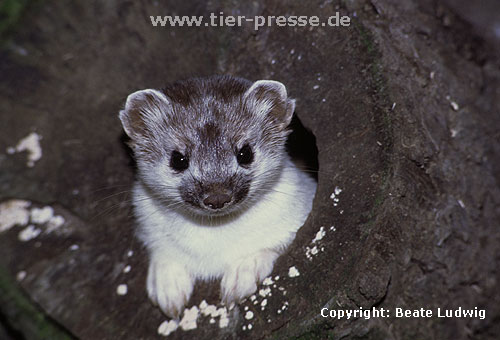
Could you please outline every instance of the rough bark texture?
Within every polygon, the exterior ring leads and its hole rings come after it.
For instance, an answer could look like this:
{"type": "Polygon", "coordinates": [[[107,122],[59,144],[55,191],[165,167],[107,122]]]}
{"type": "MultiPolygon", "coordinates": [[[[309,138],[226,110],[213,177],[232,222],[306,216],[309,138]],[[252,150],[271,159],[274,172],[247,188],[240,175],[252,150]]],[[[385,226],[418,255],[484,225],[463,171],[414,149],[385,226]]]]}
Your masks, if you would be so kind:
{"type": "MultiPolygon", "coordinates": [[[[31,241],[20,242],[17,235],[26,227],[16,226],[0,234],[0,264],[10,274],[0,272],[0,301],[1,337],[54,338],[53,333],[33,332],[29,321],[44,319],[52,332],[84,339],[148,339],[158,337],[157,328],[166,318],[148,302],[145,292],[146,254],[134,238],[128,190],[135,174],[117,115],[128,93],[188,77],[227,73],[253,79],[275,79],[284,82],[297,100],[297,113],[304,125],[314,133],[319,151],[319,184],[313,210],[289,251],[277,264],[272,276],[280,275],[264,307],[249,300],[229,311],[229,325],[223,328],[201,315],[194,330],[173,332],[170,339],[224,338],[377,339],[496,339],[500,333],[500,295],[497,291],[500,263],[500,201],[499,178],[500,76],[497,35],[491,30],[500,16],[498,5],[478,12],[467,7],[469,2],[433,1],[326,1],[282,3],[278,1],[232,2],[172,2],[88,1],[63,2],[47,0],[29,9],[17,32],[0,54],[0,202],[14,198],[27,199],[36,207],[51,206],[66,220],[62,232],[43,233],[31,241]],[[353,19],[351,27],[263,27],[256,32],[250,24],[243,27],[190,28],[152,27],[149,15],[206,15],[223,11],[227,15],[334,15],[337,10],[353,19]],[[395,318],[395,307],[411,309],[449,309],[478,307],[486,310],[486,318],[395,318]],[[391,310],[390,318],[338,320],[320,317],[322,307],[352,309],[376,307],[391,310]],[[26,153],[8,154],[5,150],[33,131],[42,136],[43,157],[32,167],[26,167],[26,153]],[[18,281],[22,294],[9,278],[24,270],[26,276],[18,281]],[[122,297],[115,292],[119,283],[128,285],[128,293],[122,297]],[[298,278],[286,275],[291,265],[300,271],[298,278]],[[326,236],[313,244],[313,239],[322,226],[326,236]],[[336,187],[343,189],[336,202],[330,198],[336,187]],[[248,309],[255,314],[249,321],[245,316],[248,309]],[[306,257],[315,245],[319,253],[306,257]],[[126,265],[132,266],[129,273],[122,272],[126,265]],[[27,296],[34,304],[26,307],[27,296]]],[[[217,285],[202,284],[188,306],[198,305],[203,299],[217,305],[217,285]]]]}

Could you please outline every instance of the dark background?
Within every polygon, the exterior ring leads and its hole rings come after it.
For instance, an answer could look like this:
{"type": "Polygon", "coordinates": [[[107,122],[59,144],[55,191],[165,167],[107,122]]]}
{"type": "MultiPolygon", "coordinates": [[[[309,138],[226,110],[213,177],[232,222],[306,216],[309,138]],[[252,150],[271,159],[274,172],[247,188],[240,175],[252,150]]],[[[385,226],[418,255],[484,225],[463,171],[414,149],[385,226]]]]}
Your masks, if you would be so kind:
{"type": "MultiPolygon", "coordinates": [[[[128,191],[135,175],[117,115],[129,92],[193,76],[228,74],[249,78],[282,80],[297,101],[297,116],[316,138],[319,166],[318,189],[311,214],[287,254],[280,259],[273,272],[286,294],[274,287],[264,310],[248,301],[229,312],[229,326],[222,328],[200,315],[195,331],[176,330],[169,338],[344,339],[496,339],[500,334],[499,256],[500,176],[499,150],[500,90],[500,4],[496,1],[385,1],[369,0],[292,2],[266,1],[237,2],[233,1],[1,1],[0,7],[0,203],[15,198],[29,200],[35,208],[49,205],[66,219],[64,234],[44,232],[29,243],[17,240],[21,225],[0,234],[0,339],[50,339],[63,338],[102,339],[158,339],[157,328],[166,318],[148,302],[145,292],[146,253],[134,239],[128,191]],[[152,27],[149,15],[207,15],[222,12],[226,15],[315,15],[325,18],[338,12],[351,17],[352,25],[348,27],[266,27],[256,31],[251,27],[152,27]],[[348,309],[367,308],[450,309],[479,307],[486,310],[486,318],[384,318],[340,320],[322,318],[319,311],[322,307],[348,309]],[[31,168],[26,166],[26,153],[7,154],[6,150],[33,131],[42,136],[43,157],[31,168]],[[309,259],[306,254],[321,226],[327,233],[317,245],[320,252],[309,259]],[[129,288],[126,296],[116,295],[116,286],[125,283],[129,288]],[[290,266],[298,268],[301,276],[290,278],[287,274],[290,266]],[[336,203],[329,197],[338,185],[342,190],[336,203]],[[251,320],[244,319],[245,306],[255,314],[251,320]],[[26,271],[24,280],[15,280],[18,272],[26,271]],[[122,273],[126,264],[131,266],[131,273],[122,273]]],[[[202,299],[217,305],[217,284],[201,284],[188,306],[198,305],[202,299]]]]}

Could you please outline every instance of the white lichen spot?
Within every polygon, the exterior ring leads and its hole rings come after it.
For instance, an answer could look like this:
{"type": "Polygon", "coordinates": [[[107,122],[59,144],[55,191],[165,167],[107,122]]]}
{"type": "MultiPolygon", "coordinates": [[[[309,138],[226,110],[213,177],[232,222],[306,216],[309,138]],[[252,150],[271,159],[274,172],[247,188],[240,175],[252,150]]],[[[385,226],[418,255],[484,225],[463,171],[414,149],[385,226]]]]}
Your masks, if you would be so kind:
{"type": "Polygon", "coordinates": [[[209,305],[204,299],[200,304],[200,313],[204,316],[210,316],[210,318],[209,322],[212,323],[216,323],[215,319],[216,317],[220,317],[219,322],[219,327],[222,328],[227,327],[228,323],[229,325],[229,320],[227,316],[227,309],[226,307],[218,308],[217,310],[217,306],[213,305],[209,305]]]}
{"type": "Polygon", "coordinates": [[[65,222],[65,220],[63,216],[58,215],[51,217],[47,224],[46,231],[48,233],[50,233],[60,228],[65,222]]]}
{"type": "Polygon", "coordinates": [[[132,257],[134,253],[132,250],[129,250],[127,253],[127,257],[132,257]]]}
{"type": "Polygon", "coordinates": [[[167,336],[169,335],[177,329],[179,324],[178,323],[176,320],[169,320],[171,321],[166,321],[162,322],[158,328],[158,334],[163,336],[167,336]]]}
{"type": "Polygon", "coordinates": [[[183,317],[179,323],[179,325],[184,331],[189,330],[196,329],[197,327],[197,319],[199,314],[199,310],[197,306],[194,306],[189,309],[185,309],[183,317]]]}
{"type": "Polygon", "coordinates": [[[247,306],[246,306],[244,307],[244,311],[246,311],[250,308],[247,306]]]}
{"type": "Polygon", "coordinates": [[[25,279],[27,273],[25,272],[27,271],[19,271],[16,275],[16,280],[20,282],[20,281],[24,280],[24,277],[25,279]]]}
{"type": "Polygon", "coordinates": [[[396,106],[396,102],[395,101],[392,105],[391,110],[394,110],[396,106]]]}
{"type": "Polygon", "coordinates": [[[79,249],[79,245],[78,244],[74,244],[69,247],[69,248],[71,251],[75,251],[79,249]]]}
{"type": "Polygon", "coordinates": [[[244,326],[243,324],[242,329],[244,332],[247,328],[247,326],[245,325],[244,326]]]}
{"type": "Polygon", "coordinates": [[[199,305],[200,311],[201,311],[205,310],[208,306],[208,302],[207,304],[206,300],[202,300],[202,301],[199,305]]]}
{"type": "Polygon", "coordinates": [[[313,244],[317,242],[318,241],[319,241],[324,237],[326,233],[323,226],[319,228],[321,229],[316,233],[315,237],[312,241],[313,244]]]}
{"type": "Polygon", "coordinates": [[[259,290],[259,295],[263,297],[265,297],[269,295],[270,295],[271,291],[271,288],[269,287],[262,289],[259,290]]]}
{"type": "Polygon", "coordinates": [[[212,316],[216,317],[220,316],[224,314],[227,314],[227,310],[226,307],[223,307],[216,309],[213,315],[212,316]]]}
{"type": "Polygon", "coordinates": [[[227,316],[223,317],[221,316],[220,320],[219,321],[219,328],[224,328],[228,326],[229,324],[229,318],[227,316]]]}
{"type": "Polygon", "coordinates": [[[278,274],[277,276],[275,276],[274,280],[277,281],[281,278],[280,277],[278,274]]]}
{"type": "Polygon", "coordinates": [[[229,324],[229,319],[227,313],[227,309],[225,308],[221,308],[220,311],[219,328],[224,328],[228,326],[229,324]]]}
{"type": "Polygon", "coordinates": [[[128,286],[125,284],[121,284],[117,286],[116,293],[121,296],[126,295],[128,291],[128,286]]]}
{"type": "Polygon", "coordinates": [[[253,318],[254,314],[252,311],[247,311],[245,315],[245,319],[249,320],[253,318]]]}
{"type": "MultiPolygon", "coordinates": [[[[334,202],[333,206],[337,206],[339,201],[339,199],[337,196],[342,192],[342,188],[341,190],[337,185],[334,190],[330,196],[330,197],[334,202]]],[[[353,158],[355,157],[354,155],[353,158]]]]}
{"type": "Polygon", "coordinates": [[[323,97],[322,102],[326,102],[326,98],[324,98],[323,97]]]}
{"type": "Polygon", "coordinates": [[[253,326],[252,324],[248,324],[248,330],[250,330],[254,327],[253,326]]]}
{"type": "Polygon", "coordinates": [[[275,282],[272,279],[272,277],[266,277],[263,281],[263,285],[264,285],[268,286],[273,284],[275,282]]]}
{"type": "Polygon", "coordinates": [[[331,231],[336,231],[335,225],[334,227],[333,224],[330,228],[331,231]]]}
{"type": "Polygon", "coordinates": [[[451,129],[450,131],[451,135],[452,138],[456,137],[457,133],[458,135],[459,130],[455,129],[451,129]]]}
{"type": "Polygon", "coordinates": [[[18,239],[23,242],[26,242],[31,240],[39,236],[41,232],[41,229],[36,228],[34,225],[29,225],[18,234],[18,239]]]}
{"type": "Polygon", "coordinates": [[[295,52],[295,50],[293,49],[291,49],[290,53],[292,56],[295,52]]]}
{"type": "MultiPolygon", "coordinates": [[[[41,136],[34,132],[32,132],[27,136],[19,141],[15,148],[15,152],[20,152],[27,151],[28,155],[27,166],[32,168],[37,160],[38,161],[42,156],[42,150],[40,144],[41,136]]],[[[11,147],[7,150],[9,153],[13,153],[11,147]]]]}
{"type": "Polygon", "coordinates": [[[306,248],[306,250],[305,254],[307,259],[312,261],[311,249],[308,245],[306,248]]]}
{"type": "Polygon", "coordinates": [[[253,301],[257,298],[256,297],[255,295],[251,295],[249,299],[251,300],[249,301],[253,301]]]}
{"type": "Polygon", "coordinates": [[[200,304],[200,311],[202,315],[207,316],[216,317],[217,309],[215,305],[208,305],[204,299],[200,304]]]}
{"type": "Polygon", "coordinates": [[[8,230],[16,225],[26,226],[29,222],[29,211],[27,208],[32,204],[28,201],[15,199],[12,199],[7,201],[0,204],[0,233],[8,230]]]}
{"type": "Polygon", "coordinates": [[[132,266],[128,265],[123,269],[123,273],[129,273],[131,271],[131,267],[132,266]]]}
{"type": "Polygon", "coordinates": [[[454,111],[458,111],[459,110],[459,106],[455,101],[451,99],[450,95],[448,95],[444,98],[449,101],[451,107],[454,111]]]}
{"type": "Polygon", "coordinates": [[[315,90],[319,89],[320,86],[318,85],[314,85],[313,88],[313,90],[315,90]]]}
{"type": "Polygon", "coordinates": [[[262,306],[260,307],[265,307],[267,304],[267,299],[263,299],[260,305],[262,306]]]}
{"type": "Polygon", "coordinates": [[[300,274],[300,273],[296,267],[295,266],[291,266],[293,267],[290,267],[288,272],[288,276],[292,278],[295,277],[299,276],[300,274]]]}
{"type": "Polygon", "coordinates": [[[215,323],[215,319],[216,317],[220,317],[219,322],[219,327],[222,328],[227,327],[229,324],[229,319],[227,315],[227,309],[226,307],[218,308],[214,305],[209,305],[204,299],[200,304],[200,311],[202,315],[206,316],[210,316],[210,323],[215,323]]]}
{"type": "Polygon", "coordinates": [[[461,208],[465,209],[465,205],[462,200],[458,199],[460,200],[457,201],[461,208]]]}
{"type": "Polygon", "coordinates": [[[435,71],[431,71],[430,74],[430,79],[434,79],[435,75],[435,71]]]}
{"type": "Polygon", "coordinates": [[[30,215],[31,223],[39,224],[43,224],[47,222],[54,216],[54,212],[53,208],[49,206],[46,206],[42,208],[37,208],[35,207],[31,210],[30,215]]]}
{"type": "Polygon", "coordinates": [[[275,64],[276,62],[275,58],[274,60],[273,58],[271,61],[271,64],[275,64]]]}

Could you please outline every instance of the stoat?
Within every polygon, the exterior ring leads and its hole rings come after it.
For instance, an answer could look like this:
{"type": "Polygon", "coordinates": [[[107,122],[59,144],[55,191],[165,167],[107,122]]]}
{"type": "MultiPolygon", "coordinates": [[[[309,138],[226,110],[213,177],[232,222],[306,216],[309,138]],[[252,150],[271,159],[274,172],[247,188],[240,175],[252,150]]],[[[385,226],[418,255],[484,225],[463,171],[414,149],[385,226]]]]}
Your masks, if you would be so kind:
{"type": "Polygon", "coordinates": [[[150,299],[168,316],[178,319],[191,295],[196,280],[221,279],[222,301],[227,304],[239,301],[256,291],[258,283],[271,273],[276,260],[294,238],[297,230],[303,225],[311,209],[317,183],[293,164],[285,150],[285,143],[289,132],[287,128],[293,116],[295,101],[288,97],[285,86],[280,82],[269,80],[250,81],[229,76],[214,76],[177,82],[161,90],[147,89],[130,94],[119,116],[136,159],[138,171],[133,191],[134,211],[137,222],[137,234],[149,252],[149,266],[147,278],[147,291],[150,299]]]}

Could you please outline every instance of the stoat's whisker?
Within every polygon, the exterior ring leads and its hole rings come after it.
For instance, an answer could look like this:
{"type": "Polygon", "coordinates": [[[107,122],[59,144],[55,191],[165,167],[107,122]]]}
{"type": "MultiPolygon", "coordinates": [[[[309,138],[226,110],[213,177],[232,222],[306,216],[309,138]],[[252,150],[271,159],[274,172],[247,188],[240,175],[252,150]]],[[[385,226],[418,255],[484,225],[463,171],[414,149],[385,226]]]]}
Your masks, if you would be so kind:
{"type": "Polygon", "coordinates": [[[162,208],[166,209],[165,210],[161,210],[155,209],[153,212],[146,216],[146,220],[147,219],[151,217],[155,214],[165,213],[166,211],[173,210],[173,208],[180,206],[184,204],[183,202],[175,202],[162,208]]]}
{"type": "Polygon", "coordinates": [[[99,199],[93,202],[95,203],[99,203],[105,200],[107,200],[116,196],[118,196],[126,193],[130,193],[133,191],[128,190],[124,190],[126,191],[123,191],[116,193],[110,195],[99,199]]]}
{"type": "Polygon", "coordinates": [[[90,191],[90,194],[94,194],[102,191],[107,190],[124,187],[131,187],[131,185],[129,184],[118,184],[114,185],[111,185],[95,189],[96,190],[90,191]]]}
{"type": "Polygon", "coordinates": [[[160,194],[157,196],[150,196],[152,197],[147,196],[143,196],[140,198],[132,198],[119,201],[121,202],[116,203],[100,212],[96,215],[90,218],[92,219],[89,220],[94,220],[99,217],[106,216],[107,213],[112,211],[124,205],[131,205],[131,204],[143,201],[152,200],[161,198],[160,194]]]}

